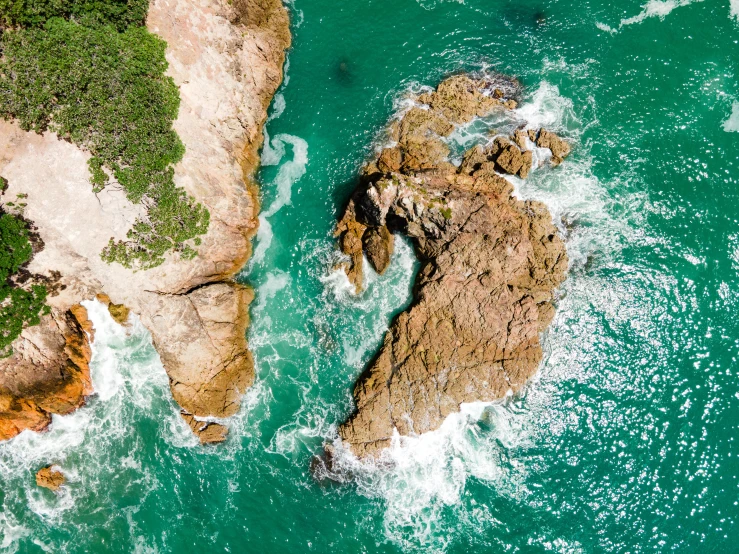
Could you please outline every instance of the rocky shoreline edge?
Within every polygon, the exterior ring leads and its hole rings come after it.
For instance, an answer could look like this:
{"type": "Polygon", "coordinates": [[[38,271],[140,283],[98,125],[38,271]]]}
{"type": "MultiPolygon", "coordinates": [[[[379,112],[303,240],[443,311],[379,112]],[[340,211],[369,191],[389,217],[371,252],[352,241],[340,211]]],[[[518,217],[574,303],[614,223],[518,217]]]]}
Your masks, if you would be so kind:
{"type": "Polygon", "coordinates": [[[443,81],[435,90],[414,96],[413,106],[389,126],[390,143],[367,165],[335,231],[342,251],[350,260],[343,266],[351,283],[361,292],[364,256],[378,273],[384,273],[390,262],[396,233],[411,238],[421,266],[414,285],[412,305],[394,319],[380,349],[357,382],[354,392],[355,412],[338,428],[339,441],[325,445],[325,457],[314,461],[314,474],[336,471],[337,447],[362,460],[379,460],[395,436],[415,436],[438,429],[447,416],[459,410],[462,403],[496,401],[519,391],[537,370],[542,357],[540,335],[554,318],[554,291],[565,279],[568,265],[567,250],[544,203],[515,199],[508,175],[524,179],[538,165],[533,150],[546,151],[547,165],[556,166],[570,153],[570,146],[553,132],[521,123],[511,136],[493,134],[486,144],[467,149],[458,165],[451,164],[448,138],[454,130],[480,117],[516,110],[522,91],[517,80],[500,75],[455,75],[443,81]]]}
{"type": "Polygon", "coordinates": [[[16,124],[0,120],[0,172],[8,183],[2,202],[18,197],[26,198],[24,216],[32,221],[43,245],[27,269],[32,275],[54,278],[54,292],[47,298],[52,312],[13,343],[13,356],[0,360],[0,440],[9,440],[24,430],[43,431],[49,427],[52,414],[67,414],[82,406],[93,392],[89,367],[94,332],[80,301],[97,297],[107,303],[113,316],[124,322],[129,310],[138,315],[149,331],[169,378],[173,397],[181,407],[184,420],[203,443],[224,441],[228,428],[207,419],[228,417],[238,412],[241,397],[254,381],[253,363],[246,339],[253,290],[231,280],[251,256],[251,242],[258,225],[258,189],[254,180],[268,107],[281,82],[286,52],[291,42],[288,12],[280,0],[208,0],[152,0],[146,26],[167,42],[168,73],[180,88],[181,106],[175,128],[186,147],[185,159],[175,168],[175,182],[210,211],[212,224],[194,261],[170,259],[154,270],[135,272],[101,262],[99,253],[111,237],[121,238],[136,218],[137,210],[115,186],[95,196],[89,181],[87,153],[49,133],[38,135],[20,130],[16,124]]]}

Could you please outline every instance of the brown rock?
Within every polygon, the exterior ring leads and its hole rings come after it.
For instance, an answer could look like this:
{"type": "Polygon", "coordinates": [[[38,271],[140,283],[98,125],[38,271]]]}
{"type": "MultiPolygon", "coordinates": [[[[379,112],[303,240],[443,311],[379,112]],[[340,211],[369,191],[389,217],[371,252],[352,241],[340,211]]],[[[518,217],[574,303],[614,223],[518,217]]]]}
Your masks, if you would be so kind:
{"type": "Polygon", "coordinates": [[[521,166],[518,171],[519,177],[526,179],[532,167],[533,161],[533,155],[531,151],[526,150],[522,152],[521,162],[521,166]]]}
{"type": "MultiPolygon", "coordinates": [[[[254,290],[236,283],[216,283],[197,289],[173,302],[169,299],[163,299],[159,305],[162,323],[168,326],[166,340],[161,341],[164,330],[154,336],[154,345],[157,349],[170,378],[170,387],[174,398],[182,408],[192,415],[200,417],[230,417],[239,411],[241,397],[254,381],[253,359],[247,345],[246,332],[249,322],[248,308],[254,297],[254,290]],[[188,360],[188,364],[176,363],[182,359],[188,360]]],[[[158,321],[146,321],[152,327],[159,325],[158,321]]]]}
{"type": "Polygon", "coordinates": [[[393,148],[384,148],[380,155],[377,164],[378,170],[384,172],[390,172],[399,171],[402,161],[402,152],[399,148],[395,147],[393,148]]]}
{"type": "MultiPolygon", "coordinates": [[[[496,138],[487,155],[488,159],[494,160],[497,165],[497,169],[505,173],[516,175],[526,179],[532,166],[533,156],[531,152],[527,150],[522,151],[518,145],[504,138],[500,137],[496,138]]],[[[521,139],[520,136],[515,139],[521,139]]]]}
{"type": "Polygon", "coordinates": [[[571,150],[569,144],[554,133],[553,133],[543,128],[539,131],[536,141],[537,146],[550,149],[552,152],[551,162],[553,166],[559,165],[569,154],[571,150]]]}
{"type": "Polygon", "coordinates": [[[368,228],[363,235],[363,249],[367,256],[368,260],[377,273],[383,274],[389,266],[394,247],[394,238],[386,226],[368,228]]]}
{"type": "Polygon", "coordinates": [[[444,117],[454,124],[460,124],[469,122],[476,116],[481,116],[487,113],[494,107],[500,104],[497,99],[483,94],[488,84],[484,79],[476,80],[464,75],[458,75],[445,80],[438,86],[436,90],[427,97],[427,102],[434,112],[444,117]]]}
{"type": "Polygon", "coordinates": [[[49,489],[55,492],[59,490],[66,481],[64,474],[55,466],[47,466],[39,470],[36,474],[36,484],[40,487],[49,489]]]}
{"type": "Polygon", "coordinates": [[[481,145],[477,145],[470,149],[464,154],[459,170],[460,173],[471,174],[475,171],[480,168],[482,164],[489,161],[488,153],[481,145]]]}
{"type": "Polygon", "coordinates": [[[64,315],[51,314],[42,318],[41,324],[24,330],[23,335],[27,340],[17,342],[13,355],[0,361],[0,440],[6,440],[14,437],[24,430],[41,431],[46,429],[51,422],[51,414],[68,414],[84,404],[87,397],[93,392],[89,367],[91,352],[88,335],[85,331],[90,325],[85,308],[76,304],[64,315]]]}
{"type": "Polygon", "coordinates": [[[340,237],[340,249],[352,259],[345,267],[350,282],[355,285],[355,289],[358,294],[361,290],[363,284],[362,269],[363,251],[362,238],[367,227],[356,220],[354,213],[354,206],[351,202],[345,212],[344,217],[337,226],[335,236],[340,237]]]}
{"type": "Polygon", "coordinates": [[[505,139],[497,138],[493,148],[493,158],[500,168],[506,173],[514,175],[518,173],[521,169],[523,164],[523,159],[521,151],[515,144],[511,143],[505,139]]]}
{"type": "MultiPolygon", "coordinates": [[[[518,391],[536,371],[542,355],[539,334],[553,318],[553,290],[564,280],[568,262],[565,248],[544,204],[512,198],[512,186],[495,171],[501,169],[525,177],[531,166],[531,152],[523,151],[519,145],[500,137],[489,149],[474,147],[465,154],[458,173],[450,173],[445,166],[419,171],[402,166],[400,172],[367,176],[356,191],[339,225],[345,234],[354,225],[369,226],[367,232],[387,226],[412,238],[422,263],[414,288],[415,302],[395,319],[376,358],[361,376],[354,391],[356,411],[338,430],[342,441],[359,457],[376,456],[389,444],[395,429],[402,435],[420,434],[438,428],[446,416],[458,410],[461,403],[496,400],[518,391]]],[[[440,113],[457,121],[476,111],[466,103],[463,109],[438,108],[440,113]]],[[[434,111],[438,101],[432,92],[426,100],[434,111]]],[[[439,86],[441,90],[459,89],[461,81],[456,77],[453,87],[439,86]]],[[[368,236],[363,245],[365,253],[372,244],[368,236]]],[[[349,271],[361,272],[361,265],[349,271]]],[[[481,110],[489,105],[483,100],[481,110]]]]}
{"type": "Polygon", "coordinates": [[[192,431],[199,439],[201,444],[212,444],[224,442],[227,438],[228,434],[228,428],[218,423],[198,420],[186,411],[182,410],[181,415],[192,431]]]}

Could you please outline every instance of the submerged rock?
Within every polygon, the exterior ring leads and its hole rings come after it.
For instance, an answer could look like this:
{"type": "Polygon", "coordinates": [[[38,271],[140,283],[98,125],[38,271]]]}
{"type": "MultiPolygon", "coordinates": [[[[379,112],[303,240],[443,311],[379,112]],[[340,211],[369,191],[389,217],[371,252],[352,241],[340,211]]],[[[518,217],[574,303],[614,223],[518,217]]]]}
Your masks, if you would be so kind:
{"type": "Polygon", "coordinates": [[[37,486],[57,492],[66,481],[64,474],[56,467],[58,466],[47,466],[41,469],[37,472],[35,477],[37,486]]]}
{"type": "MultiPolygon", "coordinates": [[[[361,247],[373,265],[385,268],[393,242],[379,239],[385,231],[402,233],[412,238],[421,266],[414,288],[414,304],[395,319],[377,356],[360,378],[353,393],[357,410],[338,430],[343,443],[358,457],[375,457],[389,444],[395,430],[401,435],[414,435],[438,429],[446,416],[459,410],[460,403],[497,400],[519,390],[536,371],[542,355],[539,336],[554,316],[553,290],[564,280],[568,262],[564,245],[545,205],[534,201],[521,201],[511,197],[512,186],[500,172],[526,177],[532,166],[532,153],[526,149],[527,134],[520,130],[510,140],[498,137],[489,145],[470,148],[458,169],[448,162],[436,144],[457,125],[509,105],[497,77],[495,88],[485,80],[456,76],[442,83],[435,93],[422,95],[418,100],[429,105],[421,125],[418,113],[411,109],[401,121],[397,152],[381,154],[377,163],[370,163],[337,228],[341,249],[352,257],[346,274],[361,289],[361,247]],[[409,154],[409,148],[414,152],[433,152],[420,163],[418,154],[409,154]]],[[[554,134],[542,129],[531,138],[552,149],[557,159],[567,155],[570,147],[554,134]]],[[[504,89],[518,92],[518,84],[512,81],[504,89]]]]}

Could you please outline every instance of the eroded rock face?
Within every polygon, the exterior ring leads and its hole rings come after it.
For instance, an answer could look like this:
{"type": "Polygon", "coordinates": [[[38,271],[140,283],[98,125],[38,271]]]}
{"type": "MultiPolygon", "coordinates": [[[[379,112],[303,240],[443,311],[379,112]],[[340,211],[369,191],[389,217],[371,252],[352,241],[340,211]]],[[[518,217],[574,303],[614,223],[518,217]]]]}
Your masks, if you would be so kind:
{"type": "Polygon", "coordinates": [[[64,474],[55,466],[48,466],[39,470],[36,474],[36,484],[40,487],[49,489],[56,492],[63,486],[66,481],[64,474]]]}
{"type": "MultiPolygon", "coordinates": [[[[381,152],[378,162],[369,165],[337,228],[341,249],[352,257],[346,273],[361,289],[361,245],[375,245],[375,238],[385,229],[411,236],[422,265],[416,281],[412,306],[395,319],[378,354],[357,383],[354,393],[357,411],[338,429],[341,440],[359,457],[374,457],[389,444],[395,430],[402,435],[418,434],[437,429],[448,415],[459,410],[460,403],[497,400],[519,390],[536,371],[542,355],[539,336],[554,316],[553,291],[564,280],[568,262],[565,248],[545,205],[534,201],[519,201],[511,196],[512,186],[500,173],[527,176],[532,164],[532,152],[525,150],[527,134],[496,138],[491,144],[468,150],[459,169],[440,156],[440,135],[448,135],[455,125],[498,109],[514,108],[518,85],[514,81],[503,86],[458,75],[441,84],[436,92],[419,98],[429,109],[414,108],[402,119],[396,153],[381,152]],[[420,125],[418,111],[428,112],[420,125]],[[408,148],[426,155],[408,154],[408,148]],[[404,129],[413,139],[403,138],[404,129]],[[425,150],[424,140],[433,146],[425,150]]],[[[533,140],[543,139],[563,156],[570,148],[552,132],[535,130],[533,140]]]]}
{"type": "Polygon", "coordinates": [[[53,312],[37,327],[26,330],[13,346],[23,363],[18,365],[15,358],[0,361],[0,426],[6,428],[5,439],[21,429],[41,430],[49,425],[48,413],[21,384],[28,382],[47,393],[47,406],[56,393],[59,406],[80,406],[54,384],[65,361],[62,321],[72,305],[104,293],[112,316],[126,322],[129,311],[137,314],[150,332],[170,379],[173,396],[190,415],[201,417],[226,417],[238,411],[241,396],[254,380],[253,364],[245,337],[251,291],[230,281],[251,254],[251,239],[258,225],[258,201],[253,180],[268,106],[281,81],[284,56],[290,42],[288,13],[279,0],[152,0],[146,26],[167,41],[168,73],[180,88],[181,109],[174,126],[186,148],[183,160],[175,167],[175,182],[211,212],[211,224],[195,259],[188,262],[172,257],[154,270],[136,272],[102,262],[100,253],[111,237],[122,240],[140,212],[114,185],[95,196],[89,181],[88,153],[50,133],[39,135],[22,131],[16,124],[0,120],[0,173],[9,182],[2,201],[14,200],[18,194],[27,195],[26,217],[34,221],[46,247],[33,258],[28,271],[40,275],[59,274],[59,285],[48,300],[53,312]]]}
{"type": "Polygon", "coordinates": [[[0,362],[0,440],[7,440],[27,429],[38,431],[45,430],[51,422],[51,414],[68,414],[84,404],[87,397],[93,392],[89,366],[91,351],[86,329],[92,329],[85,308],[77,304],[64,313],[57,312],[43,318],[40,325],[27,329],[23,334],[24,340],[15,341],[13,355],[0,362]]]}

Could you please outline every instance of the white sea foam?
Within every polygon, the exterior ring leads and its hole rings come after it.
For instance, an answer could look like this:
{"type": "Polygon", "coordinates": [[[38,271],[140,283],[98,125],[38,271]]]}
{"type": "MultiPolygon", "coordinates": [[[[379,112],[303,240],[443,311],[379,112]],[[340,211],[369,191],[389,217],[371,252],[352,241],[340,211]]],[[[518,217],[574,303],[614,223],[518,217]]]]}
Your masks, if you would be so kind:
{"type": "Polygon", "coordinates": [[[509,451],[530,442],[526,418],[510,407],[510,400],[492,403],[463,404],[459,412],[449,416],[436,431],[413,437],[394,436],[390,447],[384,451],[378,463],[362,463],[336,441],[335,469],[339,475],[352,475],[360,493],[370,498],[382,499],[385,503],[385,529],[388,539],[414,550],[420,547],[428,551],[443,551],[453,536],[445,526],[444,510],[461,510],[466,483],[471,477],[495,484],[502,494],[515,498],[518,486],[526,475],[526,467],[509,458],[509,451]]]}
{"type": "MultiPolygon", "coordinates": [[[[269,116],[267,122],[271,121],[280,117],[284,111],[286,107],[286,101],[283,93],[279,92],[274,96],[272,106],[272,111],[269,116]]],[[[266,135],[265,136],[265,142],[267,142],[266,135]]],[[[287,63],[286,68],[287,70],[287,63]]]]}
{"type": "Polygon", "coordinates": [[[436,7],[438,4],[446,2],[454,2],[458,4],[465,4],[464,0],[416,0],[421,7],[426,10],[430,10],[436,7]]]}
{"type": "Polygon", "coordinates": [[[739,21],[739,0],[730,0],[730,17],[732,17],[738,21],[739,21]]]}
{"type": "Polygon", "coordinates": [[[292,135],[284,134],[277,134],[272,141],[273,146],[277,143],[281,145],[281,151],[284,156],[284,145],[288,144],[292,147],[293,157],[290,162],[282,163],[277,175],[274,180],[277,190],[277,196],[270,206],[264,213],[264,217],[270,217],[286,205],[291,204],[292,185],[300,179],[305,173],[308,160],[308,144],[304,139],[292,135]]]}
{"type": "Polygon", "coordinates": [[[268,276],[265,283],[259,287],[259,296],[255,311],[260,311],[264,309],[268,300],[272,298],[280,291],[286,288],[290,282],[290,275],[281,271],[275,271],[267,275],[268,276]]]}
{"type": "MultiPolygon", "coordinates": [[[[131,422],[137,418],[151,418],[159,422],[161,436],[172,436],[166,429],[178,421],[186,428],[169,395],[168,378],[152,346],[150,335],[135,315],[131,317],[128,328],[120,326],[112,319],[105,306],[96,301],[83,302],[95,329],[95,340],[92,345],[91,376],[95,392],[84,407],[67,416],[53,416],[51,431],[40,434],[26,431],[10,441],[0,444],[0,481],[6,494],[4,502],[27,506],[26,518],[39,518],[47,522],[60,522],[64,514],[76,506],[80,498],[106,494],[113,476],[124,476],[138,487],[143,498],[157,484],[140,465],[122,462],[115,452],[134,431],[131,422]],[[37,469],[50,463],[58,463],[67,479],[67,485],[55,496],[36,487],[29,478],[37,469]],[[89,460],[97,461],[90,466],[89,460]]],[[[31,523],[31,519],[17,520],[18,510],[3,510],[6,515],[0,518],[0,544],[12,551],[17,540],[23,536],[21,529],[31,523]]]]}
{"type": "MultiPolygon", "coordinates": [[[[530,389],[525,389],[526,403],[521,396],[489,404],[463,405],[459,413],[450,415],[438,430],[415,437],[395,437],[380,463],[362,463],[342,449],[340,441],[334,442],[338,449],[337,467],[345,475],[352,475],[359,491],[370,498],[381,500],[385,506],[385,529],[388,540],[410,550],[444,551],[454,532],[449,522],[468,521],[482,532],[496,521],[483,506],[471,504],[465,492],[470,479],[482,481],[494,488],[497,494],[525,502],[526,490],[521,486],[529,470],[525,459],[517,459],[516,452],[534,442],[541,431],[540,421],[552,419],[548,414],[557,386],[539,387],[536,383],[542,376],[537,374],[530,389]],[[450,510],[457,514],[454,518],[447,517],[450,510]]],[[[455,132],[449,139],[454,151],[460,152],[478,142],[491,141],[490,128],[501,134],[510,134],[514,129],[547,127],[573,142],[574,153],[556,169],[544,164],[532,171],[527,180],[512,178],[517,196],[524,199],[533,198],[546,203],[565,239],[572,266],[579,270],[572,272],[566,288],[583,282],[586,267],[595,255],[604,262],[616,256],[625,238],[635,234],[626,217],[613,216],[621,209],[633,219],[646,203],[643,193],[623,194],[616,207],[608,195],[609,184],[603,183],[593,174],[587,146],[579,143],[582,133],[593,121],[584,122],[577,116],[572,102],[561,95],[556,87],[544,82],[519,108],[495,119],[477,120],[455,132]]],[[[553,552],[581,552],[579,544],[543,534],[530,540],[553,552]]],[[[342,274],[331,274],[325,282],[340,303],[354,299],[352,289],[342,274]]],[[[554,379],[572,376],[571,360],[550,358],[548,372],[554,379]]],[[[554,324],[584,308],[573,306],[583,299],[574,295],[562,298],[554,324]]],[[[533,149],[535,160],[543,162],[552,153],[537,147],[529,141],[527,146],[533,149]]],[[[355,357],[350,345],[344,345],[345,355],[354,363],[366,358],[363,353],[355,357]]],[[[283,447],[294,446],[286,434],[281,438],[283,447]]],[[[613,176],[615,182],[629,177],[613,176]]],[[[601,284],[588,284],[586,288],[597,287],[601,284]]],[[[545,337],[544,349],[549,352],[545,337]]]]}
{"type": "MultiPolygon", "coordinates": [[[[668,15],[677,8],[686,6],[696,2],[700,2],[703,0],[649,0],[646,4],[642,6],[642,11],[637,15],[627,18],[621,19],[617,30],[601,22],[597,22],[596,25],[599,29],[612,33],[616,33],[621,27],[640,23],[649,18],[654,17],[658,17],[663,20],[668,15]]],[[[739,0],[731,0],[733,4],[739,0]]]]}
{"type": "Polygon", "coordinates": [[[267,166],[280,165],[278,172],[271,185],[276,187],[276,196],[268,208],[259,215],[260,226],[257,235],[257,245],[249,263],[251,267],[261,263],[273,240],[273,233],[268,219],[285,206],[291,204],[292,186],[305,174],[308,161],[308,145],[306,141],[299,137],[287,134],[279,134],[270,140],[265,128],[265,140],[262,153],[262,165],[267,166]],[[293,156],[291,161],[283,162],[287,145],[291,147],[293,156]]]}
{"type": "MultiPolygon", "coordinates": [[[[739,102],[734,101],[732,107],[732,112],[728,119],[724,122],[723,126],[723,130],[727,132],[739,132],[739,102]]],[[[739,0],[736,1],[739,2],[739,0]]]]}
{"type": "Polygon", "coordinates": [[[325,272],[317,277],[324,284],[323,301],[326,305],[348,306],[360,312],[359,320],[351,323],[357,332],[340,336],[340,340],[345,363],[350,367],[359,368],[366,359],[369,349],[373,347],[387,329],[389,316],[408,301],[417,263],[410,240],[403,236],[396,236],[394,252],[388,269],[382,277],[376,273],[366,259],[363,257],[364,289],[357,295],[353,285],[349,282],[343,269],[337,267],[339,262],[345,260],[344,256],[336,252],[333,246],[323,255],[326,259],[325,272]]]}
{"type": "Polygon", "coordinates": [[[675,9],[681,7],[691,4],[695,0],[651,0],[642,7],[642,12],[635,16],[621,20],[620,26],[630,25],[640,23],[650,17],[658,17],[662,20],[675,9]]]}

